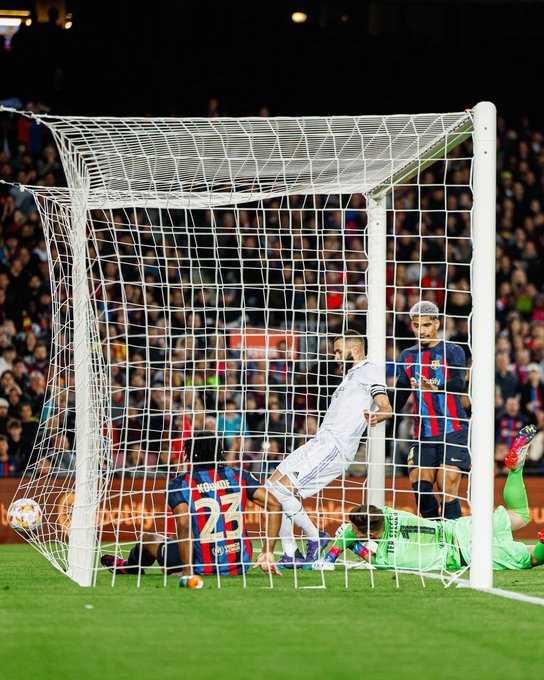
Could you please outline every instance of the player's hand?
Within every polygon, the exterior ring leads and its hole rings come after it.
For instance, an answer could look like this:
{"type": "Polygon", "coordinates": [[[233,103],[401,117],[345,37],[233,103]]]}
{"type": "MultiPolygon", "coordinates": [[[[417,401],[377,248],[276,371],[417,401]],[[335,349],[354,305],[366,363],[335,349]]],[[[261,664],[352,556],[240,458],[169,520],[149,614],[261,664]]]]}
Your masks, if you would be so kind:
{"type": "Polygon", "coordinates": [[[423,376],[421,376],[421,389],[429,391],[437,391],[438,389],[438,385],[427,378],[423,376]]]}
{"type": "Polygon", "coordinates": [[[364,411],[363,414],[364,417],[367,422],[368,427],[372,427],[378,424],[380,421],[376,412],[368,411],[364,411]]]}
{"type": "Polygon", "coordinates": [[[262,552],[258,557],[256,561],[252,568],[260,568],[264,573],[269,574],[282,575],[275,561],[273,553],[267,552],[262,552]]]}

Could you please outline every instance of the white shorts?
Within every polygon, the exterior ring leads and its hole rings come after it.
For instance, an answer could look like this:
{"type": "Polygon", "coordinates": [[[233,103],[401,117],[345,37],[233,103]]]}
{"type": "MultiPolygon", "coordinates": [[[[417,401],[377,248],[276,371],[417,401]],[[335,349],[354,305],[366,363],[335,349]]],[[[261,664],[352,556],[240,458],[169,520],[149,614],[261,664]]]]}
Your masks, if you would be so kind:
{"type": "Polygon", "coordinates": [[[336,443],[332,440],[319,440],[312,439],[288,455],[278,467],[279,472],[288,477],[294,487],[302,498],[310,497],[326,486],[335,479],[343,475],[351,463],[345,459],[336,443]]]}

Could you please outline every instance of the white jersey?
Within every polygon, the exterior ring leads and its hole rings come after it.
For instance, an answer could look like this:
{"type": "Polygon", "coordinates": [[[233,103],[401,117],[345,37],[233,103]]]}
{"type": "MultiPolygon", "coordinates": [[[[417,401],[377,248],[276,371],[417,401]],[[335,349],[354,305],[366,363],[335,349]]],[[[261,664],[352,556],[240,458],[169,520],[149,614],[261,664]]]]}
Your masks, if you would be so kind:
{"type": "Polygon", "coordinates": [[[330,404],[316,435],[317,440],[323,435],[327,435],[335,440],[344,459],[353,459],[358,449],[361,438],[366,430],[367,422],[362,413],[366,410],[371,410],[374,397],[380,394],[387,394],[385,383],[385,368],[366,360],[357,364],[351,368],[333,394],[330,404]]]}

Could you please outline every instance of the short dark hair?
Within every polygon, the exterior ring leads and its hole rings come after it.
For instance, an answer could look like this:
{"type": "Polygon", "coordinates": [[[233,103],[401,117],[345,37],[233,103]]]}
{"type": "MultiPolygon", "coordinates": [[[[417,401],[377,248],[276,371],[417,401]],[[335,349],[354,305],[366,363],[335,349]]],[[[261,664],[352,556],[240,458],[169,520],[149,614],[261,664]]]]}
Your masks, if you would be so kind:
{"type": "Polygon", "coordinates": [[[353,508],[348,515],[349,519],[364,536],[370,536],[370,534],[379,532],[383,529],[385,517],[382,510],[376,506],[372,505],[360,505],[353,508]]]}
{"type": "Polygon", "coordinates": [[[185,441],[184,448],[186,462],[194,466],[207,467],[213,467],[224,462],[222,443],[215,433],[210,431],[203,430],[194,432],[190,438],[185,441]]]}
{"type": "Polygon", "coordinates": [[[358,332],[354,330],[350,329],[344,332],[340,335],[335,336],[333,343],[335,343],[339,340],[349,338],[353,340],[358,341],[362,345],[364,353],[366,353],[366,338],[358,332]]]}

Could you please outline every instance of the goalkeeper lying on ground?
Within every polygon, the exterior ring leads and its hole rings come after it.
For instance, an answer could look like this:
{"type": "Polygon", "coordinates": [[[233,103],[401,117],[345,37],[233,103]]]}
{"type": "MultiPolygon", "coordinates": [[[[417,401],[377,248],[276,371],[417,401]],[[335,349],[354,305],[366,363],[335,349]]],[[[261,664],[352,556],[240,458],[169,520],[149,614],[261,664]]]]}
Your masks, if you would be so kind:
{"type": "MultiPolygon", "coordinates": [[[[314,570],[333,570],[335,562],[343,551],[349,548],[358,556],[372,563],[376,568],[430,571],[442,570],[455,571],[470,565],[471,516],[466,516],[453,520],[431,521],[408,512],[398,511],[389,507],[380,508],[362,505],[353,509],[349,516],[350,521],[339,530],[334,544],[325,557],[312,565],[314,570]]],[[[492,547],[493,565],[494,570],[521,570],[544,564],[544,530],[538,533],[539,542],[532,545],[514,541],[512,532],[520,529],[530,523],[528,500],[523,478],[523,468],[529,444],[536,434],[536,428],[531,425],[521,429],[504,461],[510,470],[503,490],[504,506],[498,506],[493,515],[493,543],[492,547]]]]}

